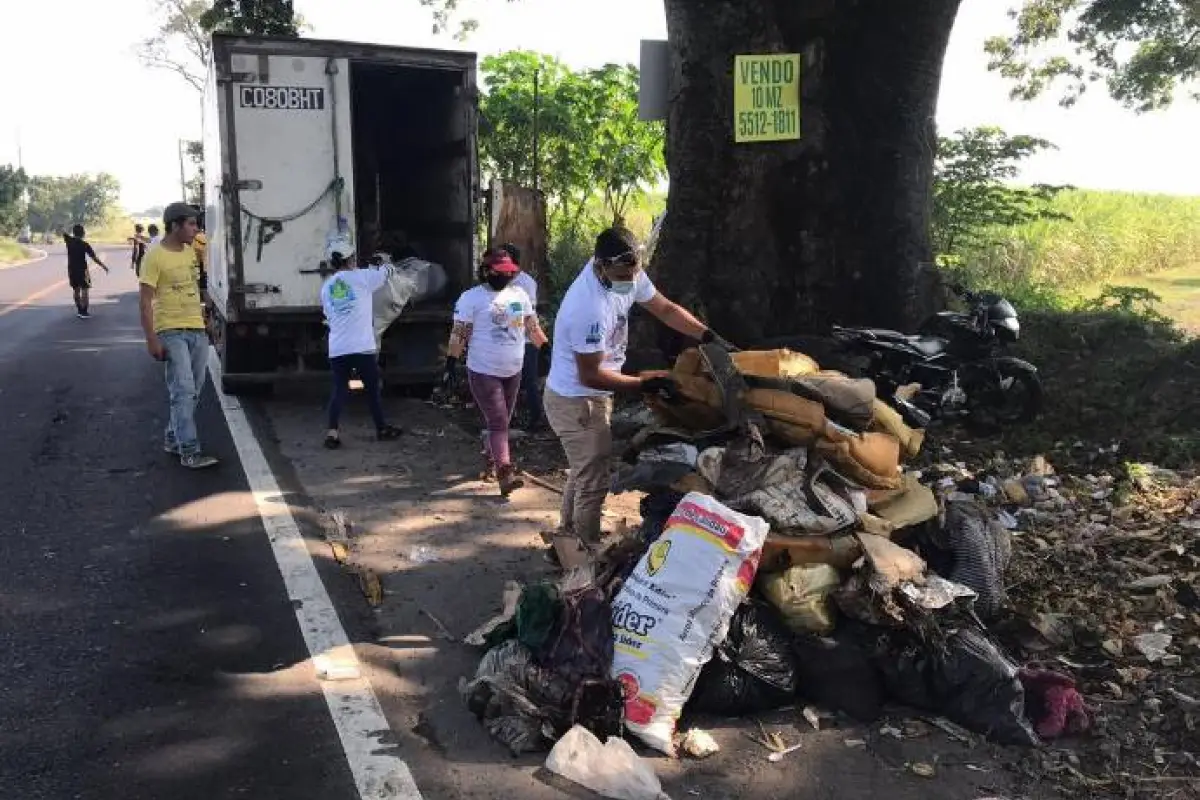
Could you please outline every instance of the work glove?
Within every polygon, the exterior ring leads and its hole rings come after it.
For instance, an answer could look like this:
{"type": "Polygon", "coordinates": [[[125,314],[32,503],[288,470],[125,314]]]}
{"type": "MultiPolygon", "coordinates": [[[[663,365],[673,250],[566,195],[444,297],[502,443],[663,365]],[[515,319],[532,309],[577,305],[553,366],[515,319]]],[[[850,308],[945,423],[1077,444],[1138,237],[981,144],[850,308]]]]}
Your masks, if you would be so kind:
{"type": "Polygon", "coordinates": [[[700,339],[701,344],[716,344],[729,353],[740,352],[740,349],[710,329],[706,329],[700,339]]]}
{"type": "Polygon", "coordinates": [[[674,378],[663,376],[642,378],[640,386],[640,392],[645,395],[655,395],[667,402],[677,402],[682,400],[679,384],[674,378]]]}
{"type": "Polygon", "coordinates": [[[453,356],[447,356],[445,366],[440,385],[443,393],[448,396],[454,394],[458,387],[458,372],[457,368],[459,359],[453,356]]]}

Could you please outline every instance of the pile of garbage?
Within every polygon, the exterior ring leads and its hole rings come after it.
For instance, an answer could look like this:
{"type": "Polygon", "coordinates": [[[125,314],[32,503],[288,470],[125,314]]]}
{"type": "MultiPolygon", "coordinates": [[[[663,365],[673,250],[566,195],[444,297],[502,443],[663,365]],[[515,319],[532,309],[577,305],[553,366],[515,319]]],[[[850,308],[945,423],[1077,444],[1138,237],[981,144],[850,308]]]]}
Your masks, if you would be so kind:
{"type": "Polygon", "coordinates": [[[868,722],[881,716],[885,703],[896,702],[928,711],[1003,744],[1028,745],[1087,729],[1092,720],[1072,677],[1045,665],[1021,668],[984,624],[1004,609],[1013,517],[997,509],[977,483],[904,466],[920,453],[924,437],[876,397],[873,383],[822,370],[811,358],[787,351],[732,353],[711,344],[683,354],[672,371],[681,393],[646,399],[658,421],[633,437],[613,489],[643,491],[641,526],[554,583],[508,587],[504,612],[467,639],[488,649],[474,678],[460,685],[468,706],[514,755],[562,745],[580,749],[579,727],[598,739],[588,752],[627,731],[666,755],[712,753],[711,740],[679,733],[678,720],[687,713],[746,716],[804,701],[868,722]]]}

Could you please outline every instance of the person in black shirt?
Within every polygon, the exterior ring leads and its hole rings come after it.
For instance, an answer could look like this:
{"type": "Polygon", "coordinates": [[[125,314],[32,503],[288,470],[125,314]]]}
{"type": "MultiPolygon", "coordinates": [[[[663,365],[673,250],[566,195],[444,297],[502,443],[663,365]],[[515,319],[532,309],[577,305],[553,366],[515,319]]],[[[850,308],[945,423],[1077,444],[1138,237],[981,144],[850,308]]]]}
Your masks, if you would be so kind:
{"type": "Polygon", "coordinates": [[[84,239],[85,231],[82,225],[74,225],[71,234],[62,233],[67,252],[68,279],[73,290],[78,318],[85,319],[90,317],[88,310],[91,281],[88,266],[88,259],[102,267],[107,274],[108,268],[96,255],[90,244],[84,239]]]}
{"type": "Polygon", "coordinates": [[[131,258],[131,266],[134,270],[136,274],[140,276],[140,267],[146,252],[149,241],[144,232],[144,227],[140,223],[135,225],[134,236],[127,241],[132,245],[131,258]]]}

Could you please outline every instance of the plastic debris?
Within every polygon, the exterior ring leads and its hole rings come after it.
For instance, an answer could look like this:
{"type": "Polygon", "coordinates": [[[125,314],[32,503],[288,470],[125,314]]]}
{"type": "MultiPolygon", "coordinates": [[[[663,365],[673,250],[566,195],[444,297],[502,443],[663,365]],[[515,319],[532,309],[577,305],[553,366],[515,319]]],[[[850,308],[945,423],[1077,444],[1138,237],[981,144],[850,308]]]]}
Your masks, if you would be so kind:
{"type": "Polygon", "coordinates": [[[760,575],[757,584],[759,591],[779,612],[786,625],[795,633],[809,632],[824,635],[833,631],[836,623],[835,608],[830,595],[841,584],[841,576],[837,569],[826,564],[793,566],[781,573],[760,575]]]}
{"type": "Polygon", "coordinates": [[[698,728],[692,728],[685,733],[681,741],[681,748],[688,755],[697,759],[705,759],[720,751],[720,747],[710,734],[698,728]]]}
{"type": "Polygon", "coordinates": [[[1026,693],[1026,713],[1034,721],[1036,733],[1044,739],[1054,739],[1064,735],[1082,733],[1091,727],[1091,718],[1073,679],[1056,671],[1028,668],[1020,670],[1019,676],[1026,693]]]}
{"type": "Polygon", "coordinates": [[[662,790],[661,783],[650,764],[639,757],[624,739],[613,736],[602,744],[596,736],[581,726],[574,726],[555,744],[545,763],[546,769],[605,797],[617,800],[671,800],[662,790]]]}
{"type": "Polygon", "coordinates": [[[1173,641],[1171,634],[1156,632],[1141,634],[1133,638],[1133,645],[1149,662],[1153,663],[1163,660],[1167,653],[1167,649],[1173,641]]]}
{"type": "Polygon", "coordinates": [[[409,560],[416,564],[420,564],[435,563],[440,561],[440,556],[434,548],[427,546],[415,546],[409,550],[409,560]]]}
{"type": "Polygon", "coordinates": [[[506,623],[514,619],[519,601],[522,593],[522,584],[510,580],[505,583],[502,599],[502,609],[500,614],[494,617],[469,634],[463,640],[466,644],[479,647],[485,646],[489,635],[506,623]]]}
{"type": "Polygon", "coordinates": [[[716,648],[713,657],[701,671],[688,706],[688,710],[721,715],[742,716],[782,707],[793,702],[797,685],[795,656],[791,648],[789,632],[770,605],[760,602],[749,602],[739,608],[730,622],[727,636],[716,648]]]}
{"type": "Polygon", "coordinates": [[[771,753],[768,757],[768,761],[775,763],[781,762],[786,755],[801,749],[802,745],[798,743],[779,751],[771,753]]]}

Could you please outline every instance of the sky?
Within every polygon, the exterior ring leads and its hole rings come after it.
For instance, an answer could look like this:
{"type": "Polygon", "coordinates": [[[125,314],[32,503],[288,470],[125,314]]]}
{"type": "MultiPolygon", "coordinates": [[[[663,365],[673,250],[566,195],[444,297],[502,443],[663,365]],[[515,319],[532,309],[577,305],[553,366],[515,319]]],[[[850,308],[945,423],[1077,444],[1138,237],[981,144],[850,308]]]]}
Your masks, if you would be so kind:
{"type": "MultiPolygon", "coordinates": [[[[136,57],[137,42],[154,32],[153,0],[41,0],[29,3],[6,3],[0,21],[0,164],[18,162],[18,141],[25,168],[35,174],[109,171],[121,180],[123,205],[132,210],[165,204],[179,195],[178,140],[199,137],[199,96],[176,75],[143,67],[136,57]]],[[[1009,101],[1005,81],[987,71],[982,40],[1006,29],[1005,0],[964,0],[946,62],[938,119],[941,132],[992,123],[1012,133],[1038,135],[1055,143],[1059,149],[1032,159],[1021,179],[1096,188],[1200,195],[1200,161],[1193,153],[1200,125],[1200,106],[1183,97],[1168,111],[1139,116],[1110,101],[1098,85],[1073,110],[1060,109],[1052,97],[1026,104],[1009,101]]],[[[640,40],[666,38],[662,4],[647,0],[607,0],[601,3],[560,0],[467,0],[461,5],[481,22],[479,31],[465,44],[431,34],[428,12],[414,0],[296,0],[296,8],[313,28],[307,35],[393,44],[472,50],[484,55],[510,49],[533,49],[553,54],[577,67],[616,62],[637,63],[640,40]]]]}

